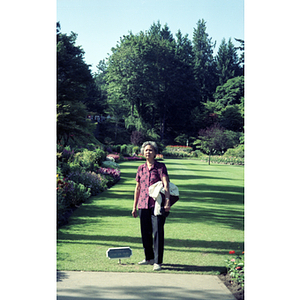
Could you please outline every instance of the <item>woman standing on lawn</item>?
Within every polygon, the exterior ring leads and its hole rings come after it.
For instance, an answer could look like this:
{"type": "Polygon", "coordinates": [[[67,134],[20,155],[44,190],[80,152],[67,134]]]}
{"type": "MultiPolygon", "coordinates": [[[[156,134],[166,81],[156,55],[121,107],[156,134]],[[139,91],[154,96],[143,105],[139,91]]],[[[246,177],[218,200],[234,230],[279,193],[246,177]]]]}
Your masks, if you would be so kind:
{"type": "Polygon", "coordinates": [[[137,216],[137,205],[139,214],[143,247],[144,247],[145,259],[138,263],[141,265],[154,264],[153,270],[156,271],[161,270],[161,265],[163,261],[164,241],[164,226],[166,217],[170,210],[170,205],[169,200],[170,196],[169,189],[169,180],[167,170],[165,164],[156,161],[155,157],[158,152],[158,148],[155,142],[147,141],[141,146],[141,153],[146,157],[146,163],[138,167],[136,178],[137,182],[134,195],[134,201],[132,215],[135,219],[137,216]],[[149,187],[159,181],[162,181],[165,191],[166,202],[164,207],[166,215],[154,215],[155,200],[149,196],[149,187]]]}

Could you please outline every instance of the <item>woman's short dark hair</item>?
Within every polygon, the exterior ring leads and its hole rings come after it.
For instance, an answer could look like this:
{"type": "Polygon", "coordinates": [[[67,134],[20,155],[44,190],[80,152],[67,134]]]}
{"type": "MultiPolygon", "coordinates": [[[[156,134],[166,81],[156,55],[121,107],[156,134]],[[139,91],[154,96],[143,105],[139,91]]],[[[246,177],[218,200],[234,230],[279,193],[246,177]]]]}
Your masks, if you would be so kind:
{"type": "Polygon", "coordinates": [[[144,153],[145,147],[149,145],[154,149],[156,155],[157,153],[158,155],[158,148],[156,142],[152,141],[147,141],[145,142],[144,142],[141,148],[141,152],[144,156],[144,153]]]}

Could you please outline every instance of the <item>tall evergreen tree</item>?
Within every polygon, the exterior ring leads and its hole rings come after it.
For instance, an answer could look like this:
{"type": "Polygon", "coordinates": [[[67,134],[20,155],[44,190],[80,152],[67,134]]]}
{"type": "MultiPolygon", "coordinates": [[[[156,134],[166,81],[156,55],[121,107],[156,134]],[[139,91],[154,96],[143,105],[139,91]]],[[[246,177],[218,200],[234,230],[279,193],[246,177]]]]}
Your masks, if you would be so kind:
{"type": "Polygon", "coordinates": [[[217,65],[217,69],[219,80],[219,85],[223,85],[225,83],[230,79],[235,77],[241,75],[241,70],[239,66],[239,60],[238,56],[237,51],[232,42],[230,38],[227,44],[225,40],[226,39],[223,39],[218,50],[217,56],[216,59],[217,65]]]}
{"type": "Polygon", "coordinates": [[[87,89],[93,82],[89,67],[84,61],[84,52],[81,47],[75,45],[77,36],[73,31],[69,36],[60,32],[60,27],[58,24],[57,29],[57,138],[60,143],[68,144],[70,138],[80,138],[91,139],[93,136],[93,131],[94,127],[87,118],[88,113],[84,103],[88,95],[87,89]]]}
{"type": "MultiPolygon", "coordinates": [[[[239,58],[239,62],[243,70],[244,71],[244,51],[245,49],[244,44],[244,40],[240,39],[237,39],[235,38],[236,41],[240,43],[240,46],[236,47],[236,49],[242,51],[239,58]]],[[[243,71],[243,76],[244,74],[244,73],[243,71]]]]}
{"type": "Polygon", "coordinates": [[[194,28],[193,39],[194,67],[194,74],[196,82],[199,102],[204,103],[208,100],[210,100],[213,98],[213,94],[217,85],[216,78],[216,68],[215,61],[213,55],[213,51],[215,44],[206,32],[206,22],[202,19],[197,22],[197,26],[198,27],[194,28]]]}

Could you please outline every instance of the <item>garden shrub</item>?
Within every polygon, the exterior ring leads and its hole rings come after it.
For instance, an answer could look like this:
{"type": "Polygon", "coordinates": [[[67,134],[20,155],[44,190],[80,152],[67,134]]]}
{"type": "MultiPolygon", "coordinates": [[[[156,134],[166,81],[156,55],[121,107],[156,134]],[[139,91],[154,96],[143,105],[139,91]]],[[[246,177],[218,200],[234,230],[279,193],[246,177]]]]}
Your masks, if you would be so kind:
{"type": "Polygon", "coordinates": [[[111,148],[112,148],[112,152],[120,153],[121,149],[121,145],[112,145],[111,148]]]}
{"type": "Polygon", "coordinates": [[[125,154],[127,154],[127,146],[128,145],[124,144],[120,147],[120,153],[124,155],[125,154]]]}
{"type": "MultiPolygon", "coordinates": [[[[60,226],[67,223],[67,221],[73,210],[90,197],[96,195],[115,184],[120,178],[120,166],[114,162],[105,161],[106,157],[106,152],[100,147],[93,144],[89,144],[88,149],[84,148],[78,149],[76,151],[69,146],[65,147],[61,145],[57,145],[57,225],[60,226]]],[[[121,145],[116,147],[120,149],[121,145]]]]}
{"type": "Polygon", "coordinates": [[[67,195],[67,197],[69,197],[71,204],[77,206],[75,205],[80,205],[80,204],[85,202],[91,195],[91,189],[84,186],[83,184],[79,183],[73,182],[73,187],[69,192],[67,195]]]}
{"type": "Polygon", "coordinates": [[[84,151],[75,154],[74,158],[74,162],[76,165],[76,163],[80,165],[86,171],[92,171],[98,168],[99,166],[97,163],[99,156],[101,161],[102,150],[99,149],[98,154],[94,151],[90,151],[86,149],[82,150],[84,151]]]}
{"type": "Polygon", "coordinates": [[[96,195],[103,191],[107,188],[107,179],[103,176],[100,175],[102,174],[97,174],[94,172],[89,171],[87,172],[71,172],[68,177],[68,179],[74,181],[74,182],[83,184],[86,187],[90,188],[90,191],[92,196],[96,195]]]}
{"type": "Polygon", "coordinates": [[[237,147],[228,149],[225,153],[224,156],[230,156],[235,157],[244,158],[244,146],[243,144],[238,146],[237,147]]]}
{"type": "Polygon", "coordinates": [[[105,162],[106,156],[105,150],[104,152],[102,149],[96,149],[95,151],[96,155],[95,160],[96,164],[98,164],[98,166],[101,166],[101,164],[104,160],[105,162]]]}
{"type": "Polygon", "coordinates": [[[132,148],[132,153],[135,153],[137,156],[139,154],[140,148],[141,147],[135,146],[132,148]]]}
{"type": "Polygon", "coordinates": [[[59,226],[65,224],[68,218],[68,212],[72,211],[73,208],[79,205],[84,202],[89,198],[91,194],[90,192],[90,188],[86,188],[83,184],[73,182],[73,181],[61,177],[59,173],[57,175],[57,225],[59,226]]]}
{"type": "Polygon", "coordinates": [[[104,175],[105,177],[108,181],[107,185],[108,187],[109,188],[115,184],[115,183],[119,181],[121,172],[119,171],[121,170],[110,168],[102,168],[102,167],[97,170],[97,173],[104,175]]]}
{"type": "Polygon", "coordinates": [[[81,172],[85,171],[85,168],[80,165],[79,162],[71,162],[66,166],[65,166],[64,170],[68,171],[67,172],[63,174],[66,176],[72,172],[81,172]]]}
{"type": "Polygon", "coordinates": [[[205,155],[199,150],[195,150],[193,154],[194,157],[198,157],[199,158],[205,155]]]}
{"type": "Polygon", "coordinates": [[[101,166],[104,168],[107,168],[120,169],[119,163],[118,165],[116,162],[110,161],[104,161],[101,166]]]}
{"type": "Polygon", "coordinates": [[[97,146],[96,145],[92,143],[88,143],[86,146],[87,150],[92,151],[94,151],[95,150],[97,146]]]}
{"type": "Polygon", "coordinates": [[[127,154],[132,155],[133,151],[133,147],[136,147],[133,145],[127,145],[126,150],[127,150],[127,154]]]}
{"type": "Polygon", "coordinates": [[[71,159],[74,154],[74,150],[71,150],[70,146],[66,146],[62,151],[61,157],[62,159],[62,161],[66,161],[66,162],[70,159],[71,159]]]}

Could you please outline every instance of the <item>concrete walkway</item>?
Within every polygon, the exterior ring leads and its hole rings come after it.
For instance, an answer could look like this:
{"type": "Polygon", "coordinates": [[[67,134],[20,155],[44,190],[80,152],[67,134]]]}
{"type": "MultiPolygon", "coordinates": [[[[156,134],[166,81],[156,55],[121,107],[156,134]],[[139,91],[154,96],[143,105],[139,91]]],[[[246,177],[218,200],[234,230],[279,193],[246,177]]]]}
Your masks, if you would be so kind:
{"type": "Polygon", "coordinates": [[[175,274],[159,273],[123,273],[101,272],[85,272],[63,271],[57,271],[57,300],[76,300],[83,299],[87,300],[96,299],[147,299],[170,299],[174,300],[178,299],[191,300],[235,300],[235,298],[217,276],[209,275],[175,274]]]}

